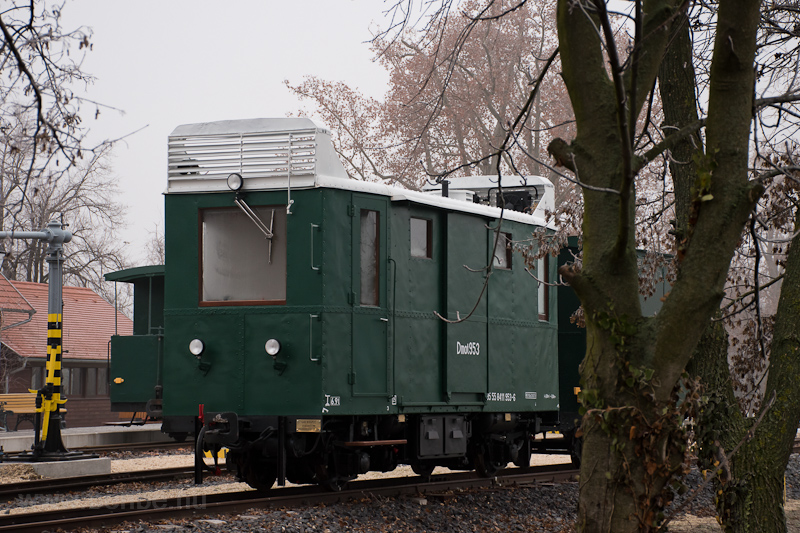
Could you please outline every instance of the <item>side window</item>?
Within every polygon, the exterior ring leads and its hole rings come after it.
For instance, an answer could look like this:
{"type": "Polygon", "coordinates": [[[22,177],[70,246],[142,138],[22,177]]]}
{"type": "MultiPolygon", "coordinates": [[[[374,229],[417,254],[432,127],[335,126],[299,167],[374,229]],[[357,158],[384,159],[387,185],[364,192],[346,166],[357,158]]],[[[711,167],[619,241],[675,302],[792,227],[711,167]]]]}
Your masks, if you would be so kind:
{"type": "Polygon", "coordinates": [[[412,257],[432,259],[432,220],[410,217],[410,253],[412,257]]]}
{"type": "Polygon", "coordinates": [[[511,270],[512,266],[512,252],[511,243],[512,241],[510,233],[500,233],[494,252],[494,259],[493,264],[495,268],[511,270]]]}
{"type": "Polygon", "coordinates": [[[106,367],[98,367],[97,370],[97,396],[108,396],[108,375],[106,367]]]}
{"type": "Polygon", "coordinates": [[[549,321],[549,256],[546,256],[538,259],[536,268],[539,281],[538,286],[538,310],[539,320],[545,321],[549,321]]]}
{"type": "Polygon", "coordinates": [[[44,383],[44,375],[45,369],[42,367],[31,367],[31,389],[37,390],[43,387],[44,383]]]}
{"type": "Polygon", "coordinates": [[[254,212],[267,228],[272,228],[272,239],[268,238],[253,220],[238,208],[205,209],[201,211],[201,265],[201,306],[285,304],[286,295],[286,257],[287,253],[286,212],[285,206],[253,207],[254,212]]]}
{"type": "Polygon", "coordinates": [[[98,395],[97,390],[97,368],[95,367],[85,368],[86,373],[85,394],[86,397],[94,397],[98,395]]]}
{"type": "Polygon", "coordinates": [[[378,211],[362,209],[360,213],[360,305],[379,307],[379,288],[380,284],[379,273],[380,231],[380,220],[378,211]]]}
{"type": "Polygon", "coordinates": [[[83,396],[83,368],[62,368],[62,394],[72,396],[83,396]]]}
{"type": "Polygon", "coordinates": [[[69,389],[68,394],[75,396],[83,396],[84,374],[85,368],[73,368],[71,372],[71,376],[69,382],[69,389]]]}

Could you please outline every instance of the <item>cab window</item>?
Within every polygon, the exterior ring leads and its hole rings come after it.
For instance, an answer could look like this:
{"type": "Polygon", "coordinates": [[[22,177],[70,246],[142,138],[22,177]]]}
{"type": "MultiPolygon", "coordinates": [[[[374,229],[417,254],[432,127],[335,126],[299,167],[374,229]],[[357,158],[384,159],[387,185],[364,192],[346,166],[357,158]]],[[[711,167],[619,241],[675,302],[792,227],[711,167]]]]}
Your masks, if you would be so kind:
{"type": "Polygon", "coordinates": [[[360,221],[360,268],[361,272],[360,301],[361,306],[372,306],[376,307],[380,305],[379,293],[380,281],[379,261],[380,245],[380,223],[379,212],[372,210],[362,209],[360,221]]]}
{"type": "Polygon", "coordinates": [[[539,281],[538,286],[538,310],[539,320],[544,321],[549,321],[549,256],[545,256],[542,258],[537,259],[536,273],[539,281]]]}
{"type": "Polygon", "coordinates": [[[494,255],[493,266],[496,268],[506,270],[511,270],[512,266],[512,239],[510,233],[500,233],[494,251],[494,255]]]}
{"type": "Polygon", "coordinates": [[[410,219],[410,249],[411,257],[428,259],[432,258],[432,220],[412,217],[410,219]]]}
{"type": "Polygon", "coordinates": [[[228,305],[255,305],[284,304],[286,299],[286,212],[285,205],[254,207],[253,211],[266,227],[273,229],[271,239],[238,207],[201,210],[201,266],[201,306],[228,305]]]}

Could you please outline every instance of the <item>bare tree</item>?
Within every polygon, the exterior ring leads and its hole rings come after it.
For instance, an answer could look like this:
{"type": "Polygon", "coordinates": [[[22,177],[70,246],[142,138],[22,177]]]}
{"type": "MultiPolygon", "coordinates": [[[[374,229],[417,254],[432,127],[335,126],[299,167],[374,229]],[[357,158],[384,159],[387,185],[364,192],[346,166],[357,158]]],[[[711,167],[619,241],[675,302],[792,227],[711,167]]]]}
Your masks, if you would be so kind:
{"type": "MultiPolygon", "coordinates": [[[[720,308],[729,266],[745,226],[764,189],[762,182],[750,180],[751,149],[750,124],[760,104],[753,99],[760,3],[735,0],[721,3],[713,25],[704,28],[713,43],[713,56],[698,66],[707,76],[708,83],[701,88],[708,105],[696,120],[665,131],[662,139],[652,134],[653,87],[671,38],[670,25],[685,14],[685,5],[678,1],[633,1],[630,14],[616,27],[603,0],[559,0],[557,18],[561,71],[575,113],[576,137],[552,140],[548,148],[558,164],[566,168],[583,193],[583,263],[559,270],[582,300],[587,331],[587,354],[581,367],[584,441],[578,529],[585,531],[651,531],[660,526],[665,504],[671,500],[670,483],[685,470],[688,449],[685,417],[700,404],[698,392],[683,373],[712,315],[720,308]],[[677,278],[657,317],[643,317],[639,302],[639,281],[635,249],[638,178],[650,162],[702,131],[704,140],[685,175],[690,185],[688,211],[678,213],[677,278]],[[626,47],[618,46],[619,29],[631,31],[626,47]]],[[[502,2],[498,0],[465,12],[464,28],[474,28],[496,15],[488,7],[499,6],[499,16],[516,11],[526,1],[502,2]]],[[[519,123],[529,110],[524,107],[495,149],[498,160],[508,156],[517,145],[519,123]]],[[[434,41],[452,12],[453,3],[444,1],[429,9],[434,13],[425,26],[434,41]]],[[[407,2],[398,2],[395,14],[411,12],[407,2]]],[[[796,98],[791,94],[777,96],[787,101],[796,98]]],[[[400,17],[400,28],[408,24],[408,18],[400,17]]],[[[527,101],[535,101],[536,84],[527,101]]]]}
{"type": "MultiPolygon", "coordinates": [[[[433,38],[425,31],[407,27],[396,38],[380,37],[373,42],[373,51],[390,76],[389,90],[383,101],[368,98],[342,83],[331,83],[309,76],[302,84],[289,86],[293,92],[316,103],[316,111],[333,130],[335,145],[352,178],[393,180],[415,189],[433,176],[456,167],[459,174],[496,174],[500,167],[505,173],[547,174],[543,148],[556,132],[568,136],[572,118],[561,80],[553,71],[541,80],[557,46],[552,2],[529,2],[518,9],[465,31],[460,17],[442,21],[440,34],[433,38]],[[525,106],[533,83],[541,90],[515,133],[517,143],[500,157],[496,151],[507,134],[509,126],[525,106]]],[[[463,4],[464,9],[477,10],[483,2],[472,0],[463,4]]],[[[498,2],[486,14],[501,15],[503,10],[498,2]]]]}
{"type": "MultiPolygon", "coordinates": [[[[796,421],[800,416],[800,395],[793,384],[800,375],[794,334],[800,326],[800,312],[796,305],[800,271],[796,220],[798,207],[795,136],[798,131],[796,97],[798,90],[795,69],[798,47],[796,6],[773,1],[762,8],[754,65],[757,95],[749,155],[752,178],[766,187],[743,233],[730,270],[720,317],[706,329],[688,371],[700,376],[708,400],[697,420],[700,467],[712,473],[718,517],[726,531],[786,531],[782,497],[782,483],[796,431],[796,421]]],[[[673,45],[669,49],[658,81],[671,128],[681,129],[698,121],[695,87],[708,87],[710,55],[703,40],[715,26],[714,12],[698,9],[687,19],[682,17],[673,22],[673,45]]],[[[675,229],[680,240],[686,237],[696,199],[693,189],[698,173],[688,162],[709,151],[700,135],[694,135],[673,147],[671,165],[676,192],[678,218],[675,229]]]]}
{"type": "MultiPolygon", "coordinates": [[[[65,282],[94,288],[103,294],[102,273],[125,265],[121,244],[115,239],[115,232],[123,225],[124,210],[115,200],[116,186],[106,165],[110,142],[87,147],[81,105],[87,103],[73,93],[76,84],[88,84],[92,79],[81,70],[82,57],[91,47],[89,30],[64,31],[60,23],[63,2],[46,0],[28,1],[8,0],[0,12],[0,29],[4,37],[0,54],[0,163],[0,223],[3,230],[40,230],[49,220],[60,219],[69,224],[75,238],[66,249],[65,282]]],[[[6,257],[2,268],[9,278],[40,282],[46,281],[44,246],[36,242],[5,242],[6,257]]],[[[100,113],[100,105],[91,102],[94,117],[100,113]]]]}
{"type": "MultiPolygon", "coordinates": [[[[0,113],[0,134],[4,136],[4,143],[17,147],[26,154],[27,169],[23,176],[22,189],[26,191],[25,180],[51,165],[64,167],[77,163],[90,148],[85,147],[80,108],[81,100],[73,92],[74,83],[89,83],[91,78],[81,71],[80,65],[84,51],[90,48],[89,32],[83,28],[70,32],[64,32],[59,23],[63,2],[11,0],[5,3],[0,15],[0,29],[3,35],[3,44],[0,50],[0,70],[3,74],[0,92],[3,104],[0,113]],[[18,128],[19,117],[30,117],[30,121],[26,121],[18,128]]],[[[99,113],[99,108],[95,107],[95,114],[99,113]]]]}
{"type": "Polygon", "coordinates": [[[156,225],[153,230],[148,232],[149,236],[149,240],[145,246],[147,264],[156,265],[165,265],[165,243],[163,230],[159,229],[156,225]]]}
{"type": "MultiPolygon", "coordinates": [[[[15,211],[5,211],[4,225],[38,229],[45,226],[49,220],[62,220],[73,233],[73,239],[65,248],[64,280],[67,284],[90,287],[106,297],[102,277],[103,273],[124,268],[127,263],[123,244],[115,235],[124,226],[125,210],[116,200],[118,190],[104,162],[106,154],[105,150],[84,163],[71,166],[68,172],[40,175],[28,180],[29,190],[25,198],[17,199],[14,192],[6,196],[19,206],[15,211]]],[[[36,282],[47,282],[46,257],[46,244],[36,241],[6,239],[4,243],[6,254],[2,269],[7,278],[36,282]]]]}

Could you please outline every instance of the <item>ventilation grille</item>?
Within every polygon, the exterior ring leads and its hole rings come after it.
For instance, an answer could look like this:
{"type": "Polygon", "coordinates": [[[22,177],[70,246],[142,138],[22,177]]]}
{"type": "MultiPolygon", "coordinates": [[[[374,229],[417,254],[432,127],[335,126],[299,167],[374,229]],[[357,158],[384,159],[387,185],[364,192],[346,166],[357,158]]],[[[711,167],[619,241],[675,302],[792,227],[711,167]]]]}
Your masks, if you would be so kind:
{"type": "Polygon", "coordinates": [[[312,176],[316,173],[317,155],[316,130],[311,130],[274,133],[240,133],[220,135],[199,135],[169,137],[168,158],[168,174],[170,182],[202,180],[225,180],[230,173],[240,173],[244,178],[312,176]]]}

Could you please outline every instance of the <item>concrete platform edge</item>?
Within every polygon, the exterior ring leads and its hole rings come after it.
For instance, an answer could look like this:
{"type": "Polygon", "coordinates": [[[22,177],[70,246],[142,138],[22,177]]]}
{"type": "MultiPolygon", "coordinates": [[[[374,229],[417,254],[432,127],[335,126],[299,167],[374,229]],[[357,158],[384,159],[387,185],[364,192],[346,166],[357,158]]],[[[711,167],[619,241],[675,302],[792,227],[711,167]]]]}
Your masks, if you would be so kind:
{"type": "Polygon", "coordinates": [[[70,461],[47,462],[37,463],[24,463],[31,465],[34,471],[43,478],[61,478],[81,476],[110,474],[111,468],[111,458],[95,458],[70,461]]]}
{"type": "MultiPolygon", "coordinates": [[[[86,447],[117,444],[159,442],[170,441],[169,437],[160,431],[160,424],[154,424],[150,426],[144,426],[132,428],[116,428],[100,431],[96,428],[76,428],[67,432],[62,432],[62,441],[69,450],[86,447]]],[[[12,452],[29,451],[33,444],[33,431],[28,431],[0,433],[0,444],[5,452],[12,452]]]]}

